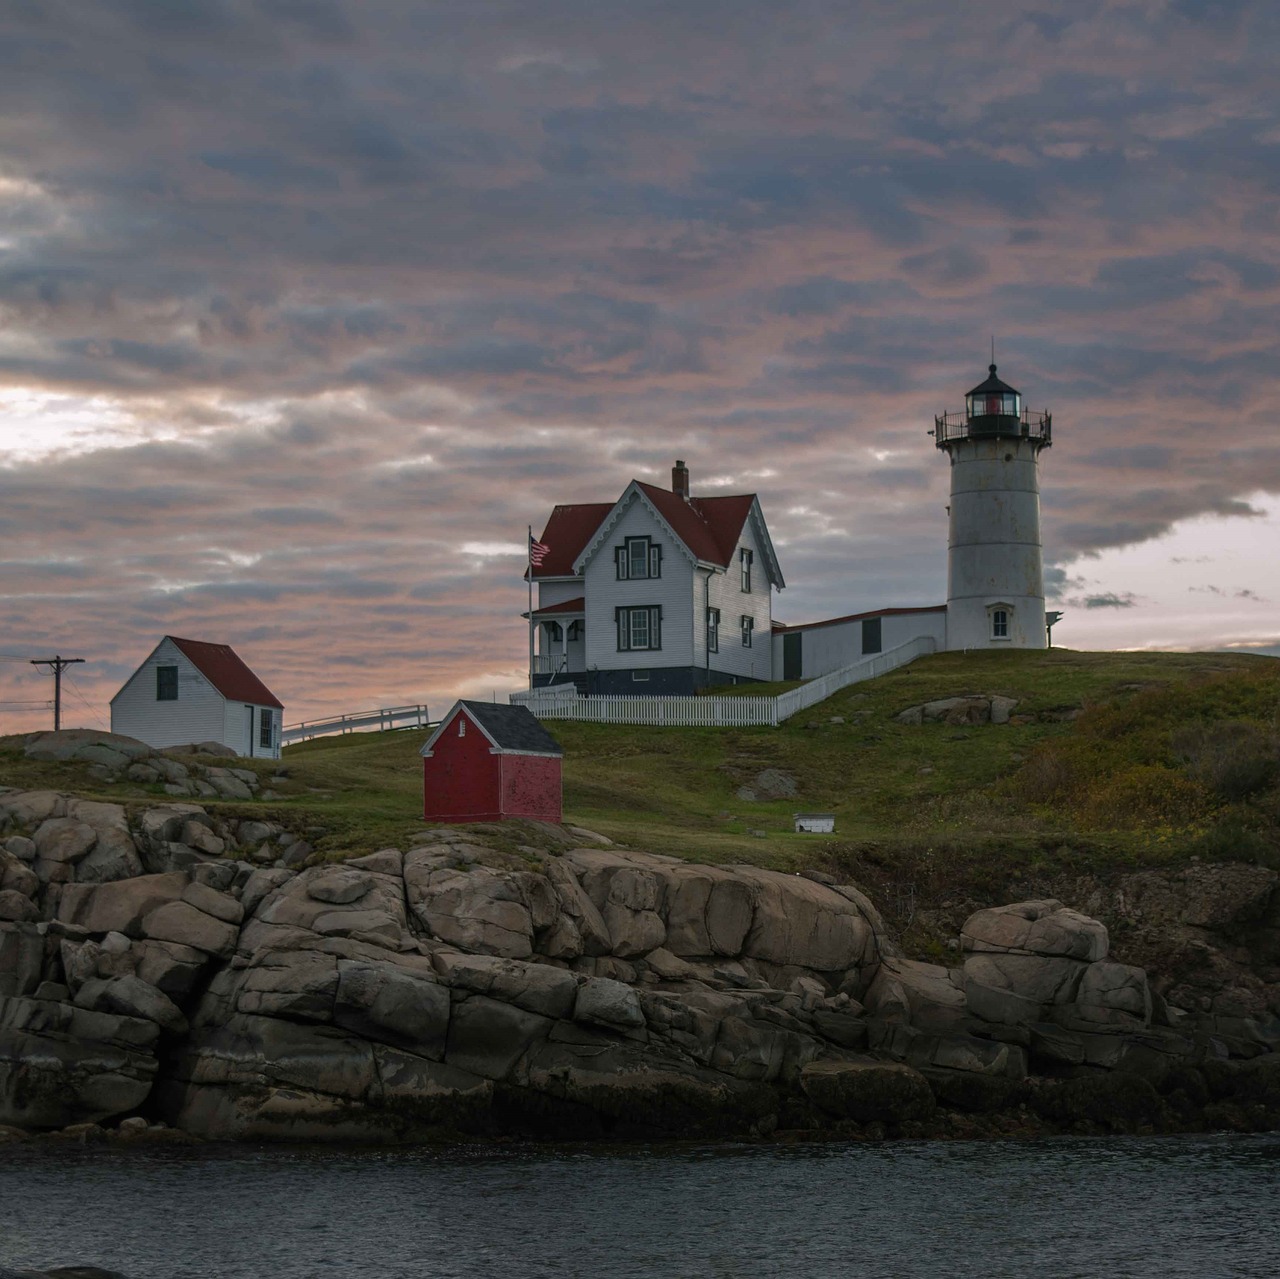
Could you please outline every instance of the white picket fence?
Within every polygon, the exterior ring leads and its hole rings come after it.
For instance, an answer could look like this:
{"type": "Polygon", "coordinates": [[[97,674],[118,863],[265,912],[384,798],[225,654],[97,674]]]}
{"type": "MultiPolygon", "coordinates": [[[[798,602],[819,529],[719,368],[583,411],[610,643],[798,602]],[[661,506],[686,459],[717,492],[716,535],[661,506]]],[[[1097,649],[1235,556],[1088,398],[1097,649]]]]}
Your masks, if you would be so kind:
{"type": "Polygon", "coordinates": [[[936,643],[931,637],[918,637],[892,650],[863,659],[778,696],[674,696],[612,695],[581,697],[571,684],[511,693],[509,702],[526,706],[540,719],[673,727],[731,727],[776,726],[797,713],[828,698],[843,687],[879,676],[936,650],[936,643]]]}

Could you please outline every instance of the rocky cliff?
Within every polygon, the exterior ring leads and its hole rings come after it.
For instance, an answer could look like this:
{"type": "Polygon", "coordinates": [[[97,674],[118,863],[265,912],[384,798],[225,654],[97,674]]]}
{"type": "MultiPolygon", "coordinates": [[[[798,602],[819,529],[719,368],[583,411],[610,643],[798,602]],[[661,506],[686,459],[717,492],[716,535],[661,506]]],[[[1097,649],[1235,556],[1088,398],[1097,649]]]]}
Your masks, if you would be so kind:
{"type": "MultiPolygon", "coordinates": [[[[135,811],[49,791],[0,791],[0,1121],[11,1134],[106,1123],[136,1134],[162,1123],[202,1138],[406,1141],[461,1134],[573,1136],[803,1132],[946,1134],[1020,1130],[1144,1131],[1271,1127],[1280,1122],[1280,1034],[1269,989],[1225,987],[1195,967],[1195,935],[1181,939],[1182,972],[1153,986],[1144,969],[1114,959],[1104,924],[1048,898],[975,911],[961,928],[962,965],[950,968],[902,958],[872,903],[856,885],[749,868],[699,865],[618,847],[574,829],[502,830],[500,844],[472,830],[431,828],[415,844],[338,863],[305,866],[292,836],[270,822],[228,819],[181,801],[135,811]]],[[[1249,877],[1250,894],[1192,886],[1210,924],[1231,930],[1231,902],[1247,900],[1239,926],[1265,931],[1276,921],[1275,879],[1227,866],[1221,874],[1249,877]]],[[[1184,890],[1173,880],[1144,889],[1150,903],[1184,890]]]]}

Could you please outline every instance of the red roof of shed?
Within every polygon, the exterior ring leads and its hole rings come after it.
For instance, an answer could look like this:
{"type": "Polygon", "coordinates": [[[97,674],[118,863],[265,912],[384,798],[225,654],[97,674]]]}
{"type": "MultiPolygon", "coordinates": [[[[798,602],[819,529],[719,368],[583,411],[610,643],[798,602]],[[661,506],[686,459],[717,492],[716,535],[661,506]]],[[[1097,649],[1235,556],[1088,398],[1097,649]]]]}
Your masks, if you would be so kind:
{"type": "Polygon", "coordinates": [[[222,696],[228,700],[274,707],[283,710],[283,705],[228,645],[211,643],[167,636],[222,696]]]}

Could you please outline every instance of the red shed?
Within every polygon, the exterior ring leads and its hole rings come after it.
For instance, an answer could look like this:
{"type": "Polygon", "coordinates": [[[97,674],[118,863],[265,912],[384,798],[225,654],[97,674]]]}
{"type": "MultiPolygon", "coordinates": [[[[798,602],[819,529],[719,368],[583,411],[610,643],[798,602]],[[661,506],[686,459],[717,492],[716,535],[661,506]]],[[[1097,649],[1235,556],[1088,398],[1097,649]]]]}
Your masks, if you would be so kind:
{"type": "Polygon", "coordinates": [[[562,749],[527,707],[461,700],[453,706],[421,749],[424,766],[424,816],[427,821],[450,822],[500,821],[509,818],[530,818],[560,823],[562,819],[562,749]]]}

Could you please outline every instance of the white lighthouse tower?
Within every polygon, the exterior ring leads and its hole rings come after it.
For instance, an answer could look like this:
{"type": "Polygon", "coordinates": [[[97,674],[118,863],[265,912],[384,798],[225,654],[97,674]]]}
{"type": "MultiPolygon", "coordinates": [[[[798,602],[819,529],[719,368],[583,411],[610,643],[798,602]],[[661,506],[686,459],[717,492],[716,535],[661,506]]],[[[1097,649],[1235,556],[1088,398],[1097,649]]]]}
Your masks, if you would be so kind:
{"type": "Polygon", "coordinates": [[[967,394],[964,414],[945,413],[935,418],[935,444],[949,455],[951,470],[946,646],[949,650],[1004,647],[1045,648],[1047,643],[1040,522],[1038,456],[1051,442],[1051,414],[1025,411],[1019,393],[996,376],[996,364],[989,365],[989,377],[967,394]]]}

